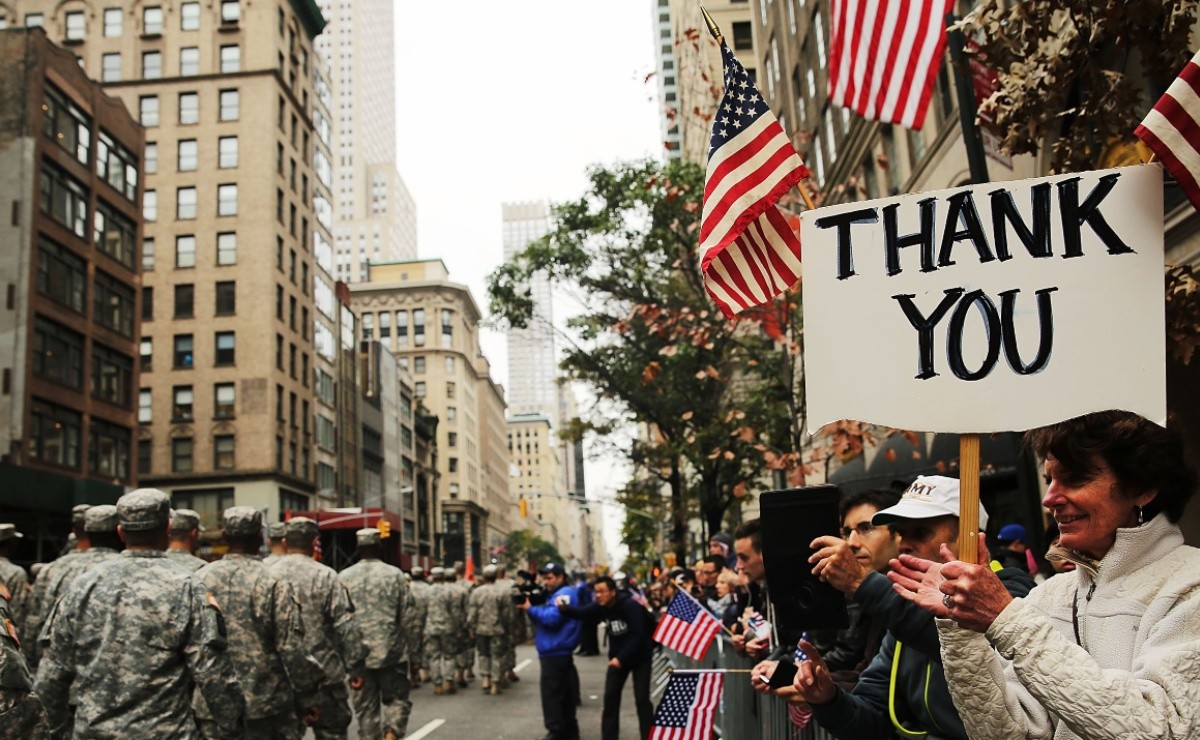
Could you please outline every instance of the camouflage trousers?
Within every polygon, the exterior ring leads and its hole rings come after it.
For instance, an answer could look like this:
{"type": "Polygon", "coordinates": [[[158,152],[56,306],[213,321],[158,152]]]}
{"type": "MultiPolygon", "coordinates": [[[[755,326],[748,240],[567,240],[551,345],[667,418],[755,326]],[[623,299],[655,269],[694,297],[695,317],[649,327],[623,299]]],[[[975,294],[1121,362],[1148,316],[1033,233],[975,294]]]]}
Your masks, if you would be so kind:
{"type": "Polygon", "coordinates": [[[463,670],[471,668],[475,662],[475,645],[473,641],[466,637],[457,642],[458,651],[455,656],[455,667],[463,670]]]}
{"type": "MultiPolygon", "coordinates": [[[[247,740],[300,740],[304,737],[305,729],[302,721],[293,713],[288,712],[269,717],[253,719],[247,718],[243,737],[247,740]]],[[[225,736],[213,720],[197,717],[197,721],[202,735],[207,740],[216,740],[225,736]]]]}
{"type": "Polygon", "coordinates": [[[504,671],[504,664],[509,642],[507,635],[502,634],[498,635],[477,635],[476,646],[478,653],[480,675],[499,679],[504,671]]]}
{"type": "Polygon", "coordinates": [[[434,683],[436,685],[452,680],[455,668],[454,653],[455,640],[452,634],[427,634],[425,636],[425,667],[430,673],[434,683]]]}
{"type": "Polygon", "coordinates": [[[406,662],[378,669],[367,669],[364,675],[364,683],[360,689],[351,690],[350,696],[359,728],[360,740],[378,740],[385,737],[385,733],[390,730],[398,739],[406,734],[412,703],[409,699],[410,686],[409,675],[409,664],[406,662]]]}
{"type": "Polygon", "coordinates": [[[323,685],[319,690],[319,700],[317,705],[319,710],[319,718],[316,724],[311,726],[316,740],[344,740],[347,736],[347,731],[352,719],[347,686],[345,681],[323,685]]]}
{"type": "Polygon", "coordinates": [[[50,737],[47,716],[43,706],[37,695],[32,692],[5,688],[0,688],[0,738],[19,738],[23,740],[43,740],[50,737]]]}

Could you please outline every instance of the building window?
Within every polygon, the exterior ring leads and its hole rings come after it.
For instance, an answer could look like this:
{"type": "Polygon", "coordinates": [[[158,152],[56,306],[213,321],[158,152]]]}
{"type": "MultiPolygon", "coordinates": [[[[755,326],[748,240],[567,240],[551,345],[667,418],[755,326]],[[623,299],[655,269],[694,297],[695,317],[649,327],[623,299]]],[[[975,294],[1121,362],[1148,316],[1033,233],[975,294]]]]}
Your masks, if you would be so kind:
{"type": "Polygon", "coordinates": [[[153,342],[152,338],[143,338],[140,342],[140,370],[143,372],[148,372],[152,370],[153,364],[153,342]]]}
{"type": "Polygon", "coordinates": [[[455,371],[455,357],[448,355],[444,357],[444,370],[447,375],[452,375],[455,371]]]}
{"type": "Polygon", "coordinates": [[[121,80],[121,62],[120,53],[104,53],[101,57],[101,82],[117,82],[121,80]]]}
{"type": "Polygon", "coordinates": [[[86,291],[86,263],[69,250],[54,243],[41,239],[39,244],[37,278],[36,283],[37,291],[58,303],[83,314],[86,291]]]}
{"type": "Polygon", "coordinates": [[[143,322],[148,322],[153,320],[154,308],[154,290],[153,286],[144,286],[141,290],[142,306],[141,315],[143,322]]]}
{"type": "Polygon", "coordinates": [[[236,341],[234,332],[215,332],[215,365],[221,366],[226,365],[233,365],[235,362],[235,357],[236,341]]]}
{"type": "Polygon", "coordinates": [[[414,383],[414,396],[417,398],[424,398],[426,395],[426,383],[423,381],[419,381],[414,383]]]}
{"type": "Polygon", "coordinates": [[[385,311],[378,314],[379,324],[379,336],[380,340],[388,340],[391,336],[391,312],[385,311]]]}
{"type": "Polygon", "coordinates": [[[91,397],[128,409],[131,399],[133,371],[133,363],[132,358],[98,343],[93,343],[91,377],[91,397]]]}
{"type": "Polygon", "coordinates": [[[194,315],[194,286],[191,284],[177,284],[174,288],[174,318],[178,319],[183,318],[192,318],[194,315]]]}
{"type": "Polygon", "coordinates": [[[220,7],[220,16],[222,23],[236,24],[240,18],[240,4],[238,0],[221,0],[220,7]]]}
{"type": "Polygon", "coordinates": [[[238,211],[238,188],[237,184],[219,184],[217,191],[217,216],[228,216],[237,215],[238,211]]]}
{"type": "Polygon", "coordinates": [[[112,208],[103,201],[98,201],[94,217],[94,238],[97,249],[133,270],[136,250],[136,226],[134,222],[112,208]]]}
{"type": "Polygon", "coordinates": [[[138,176],[137,158],[133,153],[113,140],[107,133],[101,131],[99,135],[99,145],[97,155],[97,172],[102,179],[132,202],[136,199],[138,176]]]}
{"type": "Polygon", "coordinates": [[[424,374],[426,371],[426,358],[423,356],[417,356],[413,358],[413,370],[414,374],[424,374]]]}
{"type": "Polygon", "coordinates": [[[40,207],[42,212],[46,214],[81,238],[87,238],[86,224],[88,193],[83,186],[57,167],[45,163],[41,171],[42,175],[40,183],[40,207]]]}
{"type": "Polygon", "coordinates": [[[93,418],[89,428],[89,471],[94,474],[117,478],[128,478],[130,453],[130,431],[126,428],[110,424],[93,418]]]}
{"type": "Polygon", "coordinates": [[[362,338],[365,341],[372,341],[374,338],[374,314],[370,313],[365,313],[360,317],[362,338]]]}
{"type": "Polygon", "coordinates": [[[453,448],[457,447],[458,434],[455,432],[448,432],[447,439],[447,447],[453,448]]]}
{"type": "Polygon", "coordinates": [[[232,435],[216,435],[213,439],[213,468],[216,470],[234,470],[235,437],[232,435]]]}
{"type": "Polygon", "coordinates": [[[151,461],[152,453],[152,444],[151,440],[139,440],[137,443],[137,471],[139,475],[149,475],[152,471],[151,461]]]}
{"type": "Polygon", "coordinates": [[[33,349],[33,371],[35,375],[54,381],[70,388],[81,389],[83,380],[84,336],[39,316],[35,321],[33,349]]]}
{"type": "Polygon", "coordinates": [[[74,411],[34,397],[31,407],[31,426],[28,438],[31,459],[71,468],[79,468],[79,462],[81,435],[81,415],[74,411]]]}
{"type": "Polygon", "coordinates": [[[236,395],[235,383],[218,383],[214,385],[214,419],[229,419],[235,417],[236,395]]]}
{"type": "Polygon", "coordinates": [[[93,314],[95,322],[128,337],[133,337],[134,309],[135,302],[133,289],[105,273],[98,270],[95,274],[94,285],[93,314]]]}
{"type": "Polygon", "coordinates": [[[215,290],[215,311],[216,315],[232,315],[236,313],[236,283],[233,281],[221,281],[216,283],[215,290]]]}
{"type": "Polygon", "coordinates": [[[175,268],[191,268],[195,267],[196,246],[195,237],[191,235],[181,235],[176,237],[175,256],[175,268]]]}
{"type": "Polygon", "coordinates": [[[161,6],[149,6],[144,8],[143,13],[143,34],[150,35],[162,34],[163,24],[163,14],[161,6]]]}
{"type": "Polygon", "coordinates": [[[446,406],[446,418],[447,422],[456,420],[456,406],[446,406]]]}
{"type": "Polygon", "coordinates": [[[158,51],[150,51],[142,53],[142,78],[147,80],[154,79],[160,79],[162,76],[162,53],[158,51]]]}
{"type": "Polygon", "coordinates": [[[157,220],[157,190],[149,189],[144,191],[143,196],[143,219],[148,222],[153,222],[157,220]]]}
{"type": "Polygon", "coordinates": [[[140,424],[148,424],[152,422],[152,393],[151,389],[145,388],[139,389],[138,404],[138,412],[137,419],[140,424]]]}
{"type": "Polygon", "coordinates": [[[192,385],[174,386],[173,391],[172,421],[177,422],[186,421],[190,421],[194,419],[194,394],[192,385]]]}
{"type": "Polygon", "coordinates": [[[159,123],[159,101],[157,95],[150,95],[139,97],[139,122],[144,126],[157,126],[159,123]]]}
{"type": "Polygon", "coordinates": [[[178,334],[174,336],[173,359],[173,367],[177,369],[189,369],[193,367],[194,361],[193,351],[194,345],[193,334],[178,334]]]}
{"type": "Polygon", "coordinates": [[[196,76],[200,74],[200,52],[198,47],[191,46],[180,48],[180,76],[196,76]]]}
{"type": "Polygon", "coordinates": [[[123,14],[121,8],[106,8],[103,13],[103,37],[120,37],[122,34],[123,14]]]}
{"type": "Polygon", "coordinates": [[[218,164],[219,168],[236,168],[238,165],[238,138],[234,136],[219,137],[218,141],[219,147],[219,159],[218,164]]]}
{"type": "Polygon", "coordinates": [[[91,122],[89,117],[56,88],[49,86],[45,89],[43,106],[44,114],[43,133],[82,164],[88,165],[90,156],[91,122]]]}
{"type": "Polygon", "coordinates": [[[180,171],[196,171],[198,163],[198,144],[196,140],[192,139],[181,139],[178,143],[177,169],[180,171]]]}
{"type": "Polygon", "coordinates": [[[283,370],[284,342],[281,334],[276,334],[275,339],[275,363],[278,370],[283,370]]]}
{"type": "Polygon", "coordinates": [[[199,29],[200,23],[200,4],[197,2],[183,2],[180,7],[181,30],[186,31],[195,31],[199,29]]]}
{"type": "Polygon", "coordinates": [[[413,343],[415,347],[421,347],[425,346],[425,313],[424,309],[413,309],[413,343]]]}
{"type": "Polygon", "coordinates": [[[408,346],[408,311],[396,311],[396,342],[399,347],[403,348],[408,346]]]}
{"type": "Polygon", "coordinates": [[[147,142],[144,151],[144,168],[146,173],[151,174],[157,173],[158,169],[157,165],[158,149],[156,142],[147,142]]]}
{"type": "Polygon", "coordinates": [[[184,125],[197,124],[199,121],[199,97],[198,93],[192,92],[179,93],[179,124],[184,125]]]}
{"type": "Polygon", "coordinates": [[[448,457],[448,472],[453,473],[458,472],[458,457],[448,457]]]}
{"type": "Polygon", "coordinates": [[[235,121],[239,119],[240,97],[238,89],[226,89],[219,92],[219,121],[235,121]]]}
{"type": "Polygon", "coordinates": [[[153,237],[148,237],[143,240],[142,255],[142,271],[153,271],[155,266],[155,241],[153,237]]]}
{"type": "Polygon", "coordinates": [[[219,530],[222,515],[225,510],[235,504],[234,488],[212,488],[210,489],[195,489],[173,492],[171,498],[171,504],[175,509],[186,508],[195,510],[200,516],[201,524],[211,530],[219,530]]]}
{"type": "Polygon", "coordinates": [[[193,440],[190,438],[178,438],[172,440],[172,472],[181,473],[191,472],[193,468],[193,440]]]}
{"type": "Polygon", "coordinates": [[[220,72],[225,74],[232,73],[240,72],[240,47],[236,45],[222,45],[220,48],[220,72]]]}
{"type": "Polygon", "coordinates": [[[236,233],[232,232],[222,232],[217,234],[217,265],[234,265],[237,261],[237,244],[236,233]]]}
{"type": "Polygon", "coordinates": [[[191,220],[196,218],[197,210],[197,191],[195,187],[182,187],[177,189],[177,201],[176,218],[179,220],[191,220]]]}
{"type": "Polygon", "coordinates": [[[452,322],[453,312],[448,309],[441,309],[441,333],[440,337],[441,347],[448,348],[452,347],[453,333],[453,326],[452,322]]]}

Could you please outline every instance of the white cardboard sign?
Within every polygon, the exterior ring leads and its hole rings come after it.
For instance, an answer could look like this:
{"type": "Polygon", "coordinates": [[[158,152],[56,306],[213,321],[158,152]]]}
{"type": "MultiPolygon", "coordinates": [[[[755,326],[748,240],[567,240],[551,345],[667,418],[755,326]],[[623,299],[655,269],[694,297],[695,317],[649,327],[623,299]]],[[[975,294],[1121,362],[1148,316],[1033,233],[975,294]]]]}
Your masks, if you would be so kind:
{"type": "Polygon", "coordinates": [[[1098,410],[1123,408],[1162,424],[1166,417],[1162,175],[1158,164],[958,188],[827,207],[803,214],[805,361],[807,412],[811,430],[838,419],[851,419],[917,431],[972,432],[1020,431],[1098,410]]]}

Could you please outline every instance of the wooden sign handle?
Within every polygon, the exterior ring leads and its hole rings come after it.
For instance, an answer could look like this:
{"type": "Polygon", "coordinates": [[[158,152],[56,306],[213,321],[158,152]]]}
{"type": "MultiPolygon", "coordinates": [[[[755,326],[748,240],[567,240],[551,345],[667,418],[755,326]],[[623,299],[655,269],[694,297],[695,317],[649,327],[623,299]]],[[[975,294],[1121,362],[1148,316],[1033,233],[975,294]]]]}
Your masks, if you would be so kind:
{"type": "Polygon", "coordinates": [[[960,481],[960,514],[957,552],[960,560],[969,563],[975,563],[978,557],[979,505],[980,445],[979,435],[974,433],[960,434],[960,457],[959,461],[960,481]]]}

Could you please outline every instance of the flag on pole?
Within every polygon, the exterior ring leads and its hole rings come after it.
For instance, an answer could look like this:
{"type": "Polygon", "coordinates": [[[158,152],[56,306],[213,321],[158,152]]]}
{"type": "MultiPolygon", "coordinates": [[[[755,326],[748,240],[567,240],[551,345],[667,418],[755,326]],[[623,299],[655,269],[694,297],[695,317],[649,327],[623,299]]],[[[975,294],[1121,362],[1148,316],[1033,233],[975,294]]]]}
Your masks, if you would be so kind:
{"type": "Polygon", "coordinates": [[[1162,161],[1165,167],[1180,185],[1195,208],[1200,209],[1200,51],[1186,66],[1134,132],[1162,161]]]}
{"type": "Polygon", "coordinates": [[[800,278],[800,238],[777,204],[782,195],[810,174],[792,144],[732,51],[722,41],[721,46],[724,70],[724,94],[714,118],[703,199],[700,245],[706,290],[727,317],[765,302],[792,286],[800,278]]]}
{"type": "Polygon", "coordinates": [[[693,675],[671,675],[663,698],[655,713],[652,729],[649,735],[649,740],[711,740],[716,709],[719,703],[723,686],[724,673],[716,672],[693,675]]]}
{"type": "Polygon", "coordinates": [[[829,98],[831,102],[854,111],[866,119],[899,124],[915,130],[922,126],[946,42],[945,18],[952,8],[954,0],[831,0],[831,34],[828,69],[829,98]]]}
{"type": "Polygon", "coordinates": [[[721,630],[721,623],[692,597],[680,589],[672,599],[664,615],[656,627],[651,639],[666,647],[696,660],[702,660],[706,654],[716,633],[721,630]]]}

